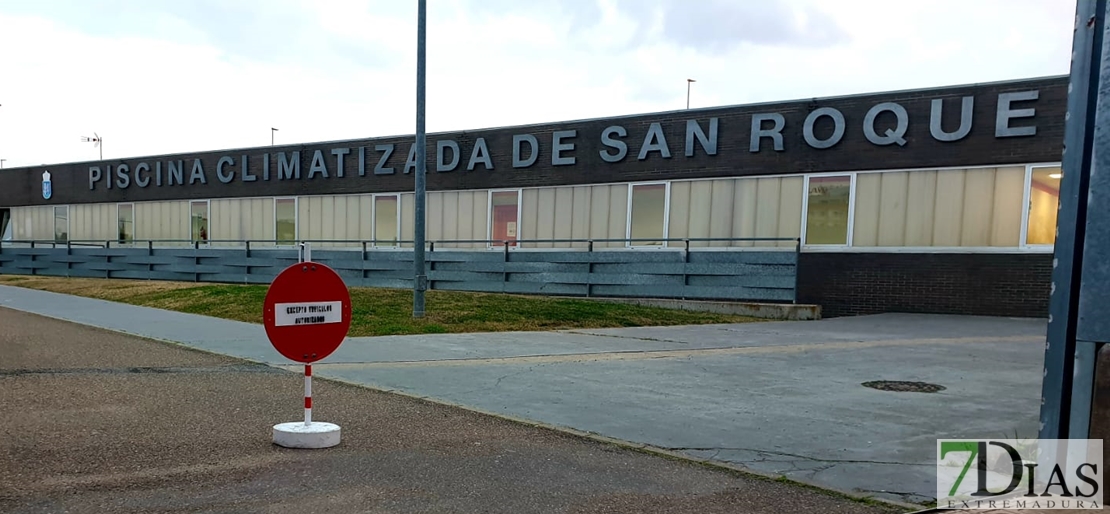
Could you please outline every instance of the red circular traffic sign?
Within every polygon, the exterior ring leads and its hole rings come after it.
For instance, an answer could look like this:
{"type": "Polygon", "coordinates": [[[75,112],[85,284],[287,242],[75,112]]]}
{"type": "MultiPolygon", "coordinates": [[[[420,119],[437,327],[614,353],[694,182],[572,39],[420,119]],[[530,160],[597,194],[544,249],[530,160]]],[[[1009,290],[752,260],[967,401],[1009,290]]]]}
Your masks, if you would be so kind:
{"type": "Polygon", "coordinates": [[[337,349],[348,333],[351,321],[352,306],[348,289],[337,273],[328,266],[313,262],[301,262],[284,269],[273,281],[264,300],[264,324],[267,335],[275,349],[288,359],[308,364],[325,358],[337,349]]]}

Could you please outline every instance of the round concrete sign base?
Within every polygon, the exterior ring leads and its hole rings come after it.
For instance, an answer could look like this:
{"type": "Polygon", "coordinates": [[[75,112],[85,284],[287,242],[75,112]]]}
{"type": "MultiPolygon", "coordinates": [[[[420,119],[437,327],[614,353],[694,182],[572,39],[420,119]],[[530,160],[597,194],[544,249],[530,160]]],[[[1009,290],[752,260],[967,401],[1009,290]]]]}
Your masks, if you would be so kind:
{"type": "Polygon", "coordinates": [[[273,443],[288,448],[304,448],[315,449],[332,447],[339,444],[341,432],[340,426],[331,423],[319,422],[312,422],[307,425],[303,422],[288,422],[273,426],[273,443]]]}

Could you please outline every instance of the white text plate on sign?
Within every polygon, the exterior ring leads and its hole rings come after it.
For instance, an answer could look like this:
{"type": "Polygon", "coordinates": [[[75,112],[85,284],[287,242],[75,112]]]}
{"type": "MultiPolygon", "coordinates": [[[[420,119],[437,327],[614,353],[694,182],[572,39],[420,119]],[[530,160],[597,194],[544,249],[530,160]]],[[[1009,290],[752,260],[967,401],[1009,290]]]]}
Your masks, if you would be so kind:
{"type": "Polygon", "coordinates": [[[342,302],[338,301],[328,302],[280,303],[275,304],[275,326],[308,325],[334,323],[342,323],[342,302]]]}

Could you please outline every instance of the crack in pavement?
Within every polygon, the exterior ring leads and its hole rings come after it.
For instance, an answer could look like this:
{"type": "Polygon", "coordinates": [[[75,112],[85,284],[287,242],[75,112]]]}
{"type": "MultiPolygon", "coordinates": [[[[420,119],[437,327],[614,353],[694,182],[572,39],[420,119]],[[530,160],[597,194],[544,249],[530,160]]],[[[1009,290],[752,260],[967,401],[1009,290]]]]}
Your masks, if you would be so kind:
{"type": "MultiPolygon", "coordinates": [[[[812,462],[824,462],[838,464],[873,464],[930,467],[935,464],[910,463],[887,461],[858,460],[854,459],[826,459],[810,457],[802,455],[767,450],[763,450],[751,448],[729,447],[660,447],[663,449],[673,451],[716,451],[716,455],[723,451],[746,451],[756,453],[790,457],[796,460],[800,460],[812,462]]],[[[759,460],[750,460],[753,462],[791,462],[790,460],[772,461],[763,459],[759,460]]]]}
{"type": "Polygon", "coordinates": [[[611,334],[602,334],[572,330],[567,330],[562,333],[598,337],[605,337],[623,339],[639,340],[644,341],[670,343],[688,345],[691,343],[684,341],[659,338],[655,338],[639,336],[631,336],[611,334]]]}
{"type": "Polygon", "coordinates": [[[225,373],[280,373],[284,371],[275,367],[253,364],[235,364],[222,366],[153,366],[141,367],[137,366],[106,368],[46,368],[24,369],[0,369],[0,377],[9,376],[40,375],[68,375],[91,374],[186,374],[225,373]]]}
{"type": "Polygon", "coordinates": [[[531,365],[525,370],[517,371],[503,375],[497,378],[495,382],[492,386],[487,386],[465,391],[459,392],[454,394],[460,395],[464,395],[482,391],[490,390],[498,388],[504,379],[532,372],[534,369],[531,365]]]}
{"type": "Polygon", "coordinates": [[[862,493],[877,494],[882,494],[896,496],[903,502],[917,504],[924,504],[928,502],[935,502],[936,500],[935,496],[924,495],[919,493],[898,491],[863,489],[857,488],[856,490],[862,493]]]}
{"type": "Polygon", "coordinates": [[[703,356],[734,355],[787,354],[816,351],[854,350],[881,347],[950,344],[1003,343],[1025,343],[1030,342],[1043,343],[1043,338],[1024,336],[1003,336],[999,337],[983,337],[881,340],[849,342],[827,342],[786,344],[769,346],[737,346],[698,348],[651,350],[600,351],[583,353],[530,355],[522,356],[426,360],[338,362],[315,364],[319,369],[431,367],[518,364],[543,364],[679,358],[686,359],[703,356]]]}

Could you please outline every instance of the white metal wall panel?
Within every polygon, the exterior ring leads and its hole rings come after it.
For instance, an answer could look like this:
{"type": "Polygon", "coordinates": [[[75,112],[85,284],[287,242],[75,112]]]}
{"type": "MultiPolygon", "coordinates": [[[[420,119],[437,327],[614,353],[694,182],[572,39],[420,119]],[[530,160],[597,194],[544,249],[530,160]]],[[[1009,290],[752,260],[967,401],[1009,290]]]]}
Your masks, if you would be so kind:
{"type": "Polygon", "coordinates": [[[964,205],[965,179],[966,171],[961,169],[938,171],[937,179],[936,205],[934,210],[935,216],[933,234],[933,246],[946,246],[951,247],[960,246],[962,229],[961,222],[963,215],[964,205]]]}
{"type": "MultiPolygon", "coordinates": [[[[733,210],[732,229],[731,237],[744,238],[756,237],[756,230],[758,214],[758,184],[757,179],[741,179],[735,181],[733,197],[735,206],[733,210]]],[[[738,246],[747,247],[754,246],[751,242],[741,242],[738,246]]]]}
{"type": "Polygon", "coordinates": [[[1025,167],[1007,167],[998,169],[995,176],[993,213],[990,246],[1018,246],[1020,242],[1021,226],[1025,181],[1025,167]]]}
{"type": "MultiPolygon", "coordinates": [[[[414,217],[415,197],[414,193],[401,194],[400,200],[401,204],[401,230],[400,239],[408,241],[412,241],[415,239],[414,235],[415,219],[414,217]]],[[[411,248],[413,243],[403,243],[402,246],[411,248]]]]}
{"type": "MultiPolygon", "coordinates": [[[[628,205],[628,185],[608,185],[609,200],[608,233],[602,237],[614,239],[626,237],[628,205]]],[[[612,242],[609,246],[621,247],[625,246],[625,243],[619,242],[612,242]]]]}
{"type": "Polygon", "coordinates": [[[964,196],[963,213],[961,220],[961,234],[960,241],[962,246],[989,246],[991,237],[991,229],[993,222],[994,200],[994,189],[996,169],[983,169],[969,170],[966,175],[964,196]]]}
{"type": "MultiPolygon", "coordinates": [[[[708,237],[715,238],[727,238],[732,236],[733,213],[735,209],[739,208],[734,201],[735,184],[736,180],[713,180],[711,189],[709,227],[708,237]]],[[[724,241],[712,242],[709,246],[719,247],[734,246],[737,242],[724,241]]]]}
{"type": "Polygon", "coordinates": [[[908,177],[906,172],[882,173],[879,204],[878,235],[878,246],[900,246],[904,244],[907,213],[908,177]]]}
{"type": "Polygon", "coordinates": [[[668,222],[668,236],[671,238],[684,238],[688,237],[691,220],[691,182],[676,182],[671,184],[670,193],[670,216],[668,222]]]}
{"type": "MultiPolygon", "coordinates": [[[[804,179],[799,176],[794,177],[785,177],[781,179],[779,203],[778,230],[774,237],[785,238],[800,238],[802,215],[802,206],[804,191],[804,179]]],[[[781,241],[773,244],[774,246],[787,247],[796,247],[797,243],[793,241],[781,241]]]]}
{"type": "Polygon", "coordinates": [[[908,178],[906,207],[907,213],[905,233],[905,244],[909,246],[930,246],[933,241],[933,224],[935,217],[935,206],[937,190],[937,171],[916,171],[910,173],[908,178]]]}
{"type": "MultiPolygon", "coordinates": [[[[758,178],[756,187],[757,193],[757,207],[755,237],[766,238],[777,237],[779,230],[779,220],[781,192],[781,178],[758,178]]],[[[757,243],[756,246],[767,246],[771,243],[757,243]]]]}
{"type": "Polygon", "coordinates": [[[855,204],[855,213],[853,231],[853,244],[859,246],[877,246],[879,237],[880,199],[882,183],[882,178],[880,174],[859,174],[856,179],[855,204]]]}
{"type": "MultiPolygon", "coordinates": [[[[571,220],[571,238],[576,239],[590,239],[591,224],[592,188],[588,186],[575,186],[573,189],[573,194],[571,220]]],[[[570,246],[577,248],[586,248],[588,243],[574,243],[570,246]]]]}

